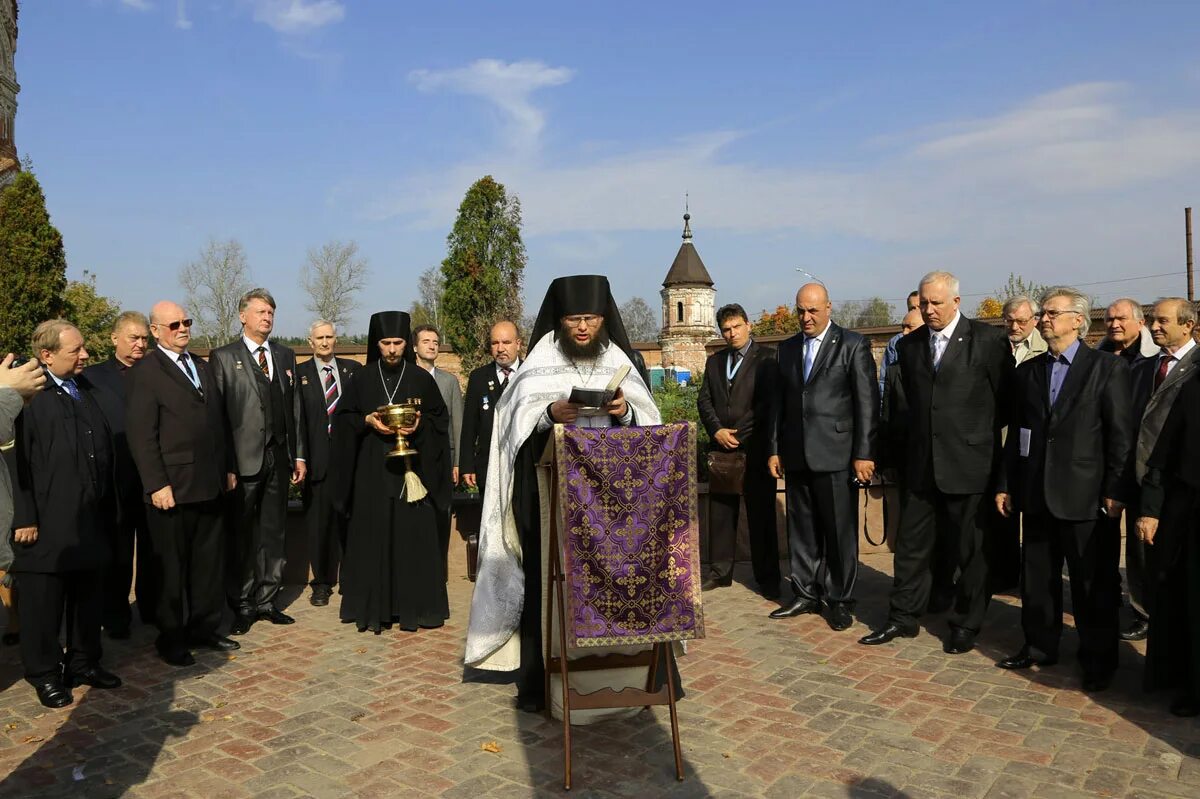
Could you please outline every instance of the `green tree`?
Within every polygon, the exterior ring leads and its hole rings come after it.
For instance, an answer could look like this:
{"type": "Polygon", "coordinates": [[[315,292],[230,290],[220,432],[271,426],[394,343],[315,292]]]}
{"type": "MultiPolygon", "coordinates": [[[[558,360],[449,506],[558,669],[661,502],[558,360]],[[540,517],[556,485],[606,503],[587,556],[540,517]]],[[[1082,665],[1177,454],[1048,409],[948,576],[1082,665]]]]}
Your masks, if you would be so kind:
{"type": "Polygon", "coordinates": [[[410,308],[411,323],[414,328],[421,325],[429,324],[441,331],[442,311],[443,305],[442,298],[444,293],[445,281],[442,270],[439,266],[431,266],[419,275],[417,287],[420,299],[414,301],[410,308]]]}
{"type": "Polygon", "coordinates": [[[111,298],[98,294],[96,290],[96,276],[85,269],[82,280],[68,282],[63,295],[65,317],[81,331],[92,363],[97,363],[108,358],[114,349],[111,337],[113,323],[120,312],[118,304],[111,298]]]}
{"type": "Polygon", "coordinates": [[[707,462],[706,453],[709,439],[704,425],[700,423],[697,401],[700,389],[699,381],[693,378],[693,382],[682,384],[670,379],[653,392],[653,398],[664,423],[689,422],[696,424],[697,430],[697,467],[700,481],[707,480],[707,462]]]}
{"type": "Polygon", "coordinates": [[[774,312],[761,311],[759,318],[753,322],[751,326],[752,334],[757,336],[774,335],[783,335],[797,332],[800,328],[800,321],[795,309],[782,305],[778,305],[774,312]]]}
{"type": "Polygon", "coordinates": [[[61,316],[64,310],[63,292],[66,287],[66,259],[62,236],[51,222],[39,182],[31,171],[22,171],[0,194],[0,295],[5,299],[0,306],[0,354],[10,351],[23,352],[27,350],[33,330],[39,322],[61,316]]]}
{"type": "Polygon", "coordinates": [[[873,297],[862,301],[846,301],[835,307],[833,317],[841,326],[852,329],[885,326],[895,323],[893,306],[881,297],[873,297]]]}
{"type": "Polygon", "coordinates": [[[464,370],[473,369],[485,360],[483,343],[493,322],[500,317],[520,319],[522,315],[521,291],[526,254],[521,235],[521,215],[519,199],[489,175],[475,182],[468,190],[459,208],[455,223],[447,238],[447,256],[442,263],[441,270],[445,282],[440,313],[444,338],[462,358],[464,370]]]}
{"type": "Polygon", "coordinates": [[[1010,272],[1007,283],[993,292],[993,296],[1000,300],[1001,304],[1008,299],[1016,296],[1025,295],[1037,300],[1047,286],[1027,280],[1021,276],[1010,272]]]}

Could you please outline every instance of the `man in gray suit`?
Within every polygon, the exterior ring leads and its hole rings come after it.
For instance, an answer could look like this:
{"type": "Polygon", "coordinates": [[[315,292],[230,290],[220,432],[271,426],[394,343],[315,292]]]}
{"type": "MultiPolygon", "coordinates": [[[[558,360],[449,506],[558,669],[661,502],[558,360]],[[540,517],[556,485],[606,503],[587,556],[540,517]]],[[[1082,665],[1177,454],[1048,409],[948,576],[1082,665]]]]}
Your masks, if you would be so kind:
{"type": "MultiPolygon", "coordinates": [[[[1148,460],[1155,447],[1169,412],[1187,377],[1195,374],[1198,349],[1193,339],[1197,318],[1195,306],[1184,298],[1172,297],[1157,301],[1147,322],[1153,342],[1160,349],[1156,357],[1143,358],[1135,363],[1132,370],[1134,423],[1137,436],[1135,448],[1135,475],[1139,486],[1145,476],[1148,460]]],[[[1149,619],[1145,598],[1145,543],[1136,535],[1135,522],[1140,513],[1140,492],[1135,492],[1126,514],[1126,583],[1134,619],[1132,625],[1121,632],[1120,638],[1131,641],[1142,640],[1148,635],[1149,619]]]]}
{"type": "Polygon", "coordinates": [[[306,476],[304,420],[297,384],[295,352],[289,348],[267,340],[272,331],[276,304],[268,290],[259,287],[244,294],[239,303],[239,317],[243,326],[243,336],[211,353],[211,365],[232,431],[238,477],[235,502],[236,521],[230,561],[229,602],[237,614],[230,634],[243,635],[258,618],[277,624],[291,624],[295,620],[273,605],[280,587],[285,560],[285,529],[288,482],[298,486],[306,476]]]}
{"type": "MultiPolygon", "coordinates": [[[[415,328],[412,335],[415,342],[416,363],[433,376],[449,412],[450,421],[449,430],[450,439],[449,444],[451,475],[450,487],[457,485],[459,479],[458,456],[464,405],[462,391],[457,378],[448,372],[435,368],[440,345],[439,331],[432,325],[420,325],[415,328]]],[[[440,508],[437,516],[439,545],[442,558],[443,571],[448,580],[448,553],[450,537],[450,505],[447,500],[444,510],[440,508]]]]}
{"type": "Polygon", "coordinates": [[[831,305],[825,286],[811,282],[800,289],[795,302],[802,326],[801,332],[778,345],[779,389],[774,392],[768,440],[768,466],[773,477],[785,477],[788,533],[794,602],[769,614],[776,619],[820,612],[823,601],[829,606],[828,623],[833,630],[844,630],[852,624],[853,591],[858,565],[857,494],[853,486],[868,484],[874,475],[879,401],[877,376],[869,342],[862,335],[839,327],[830,321],[831,305]]]}

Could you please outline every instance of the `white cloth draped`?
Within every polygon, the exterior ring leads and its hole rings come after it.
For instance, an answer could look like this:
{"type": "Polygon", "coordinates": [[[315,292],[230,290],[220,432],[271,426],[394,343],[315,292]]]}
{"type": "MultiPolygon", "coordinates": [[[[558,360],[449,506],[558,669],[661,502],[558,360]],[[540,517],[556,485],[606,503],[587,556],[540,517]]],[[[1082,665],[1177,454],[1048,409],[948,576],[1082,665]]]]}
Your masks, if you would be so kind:
{"type": "MultiPolygon", "coordinates": [[[[569,396],[572,387],[603,389],[620,366],[628,365],[632,368],[621,387],[639,425],[661,424],[661,416],[645,383],[622,349],[609,345],[593,363],[576,365],[566,358],[551,332],[538,341],[496,404],[479,539],[478,572],[471,607],[464,661],[469,667],[509,672],[520,667],[519,626],[524,594],[521,541],[512,505],[513,472],[518,450],[535,431],[548,405],[569,396]]],[[[542,488],[542,523],[545,530],[551,506],[542,488]]]]}

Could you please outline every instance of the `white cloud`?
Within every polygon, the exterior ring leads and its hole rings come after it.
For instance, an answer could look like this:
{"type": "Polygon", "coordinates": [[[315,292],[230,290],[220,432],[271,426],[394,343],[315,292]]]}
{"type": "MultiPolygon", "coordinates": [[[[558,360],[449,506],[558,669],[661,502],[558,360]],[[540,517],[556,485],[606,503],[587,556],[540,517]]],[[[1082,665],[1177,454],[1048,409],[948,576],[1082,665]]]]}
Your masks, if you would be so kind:
{"type": "Polygon", "coordinates": [[[139,11],[148,11],[153,9],[153,4],[148,0],[120,0],[122,6],[139,11]]]}
{"type": "Polygon", "coordinates": [[[177,0],[176,13],[174,25],[177,29],[184,30],[192,29],[193,24],[187,14],[186,4],[186,0],[177,0]]]}
{"type": "Polygon", "coordinates": [[[539,89],[562,85],[570,81],[574,74],[572,69],[561,67],[551,67],[539,61],[526,60],[509,63],[494,59],[480,59],[464,67],[447,70],[413,70],[407,78],[422,92],[431,92],[445,90],[482,98],[494,105],[508,118],[508,144],[515,149],[524,152],[535,146],[545,125],[545,113],[531,102],[531,95],[539,89]]]}
{"type": "Polygon", "coordinates": [[[345,6],[337,0],[251,0],[253,7],[253,19],[267,25],[277,32],[284,34],[303,34],[342,20],[345,15],[345,6]]]}

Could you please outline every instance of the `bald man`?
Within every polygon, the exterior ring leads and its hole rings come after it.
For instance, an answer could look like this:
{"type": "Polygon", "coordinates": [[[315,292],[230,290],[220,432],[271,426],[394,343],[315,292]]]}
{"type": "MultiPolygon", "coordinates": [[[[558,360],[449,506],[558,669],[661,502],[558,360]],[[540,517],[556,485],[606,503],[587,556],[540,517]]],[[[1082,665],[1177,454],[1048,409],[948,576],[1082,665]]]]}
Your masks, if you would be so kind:
{"type": "Polygon", "coordinates": [[[828,606],[827,621],[832,629],[841,631],[852,625],[853,592],[858,566],[857,495],[852,483],[868,484],[874,475],[879,401],[876,370],[869,342],[860,334],[842,328],[831,321],[831,302],[824,286],[812,282],[800,288],[795,305],[801,321],[801,332],[779,345],[780,389],[774,393],[768,440],[768,467],[773,477],[785,479],[791,584],[795,595],[792,603],[769,614],[773,619],[821,612],[823,603],[828,606]]]}
{"type": "Polygon", "coordinates": [[[224,593],[222,495],[236,485],[229,432],[215,379],[208,364],[188,353],[192,320],[179,304],[162,300],[150,311],[150,331],[157,345],[128,372],[126,433],[130,451],[140,476],[155,562],[138,566],[158,569],[161,581],[155,617],[159,632],[155,647],[166,664],[183,667],[194,663],[190,647],[224,651],[239,649],[238,643],[217,634],[224,593]]]}
{"type": "Polygon", "coordinates": [[[520,364],[519,358],[522,340],[515,324],[507,319],[494,323],[489,333],[488,347],[493,361],[473,370],[468,378],[458,453],[460,474],[466,486],[477,487],[482,496],[487,476],[494,407],[520,364]]]}

